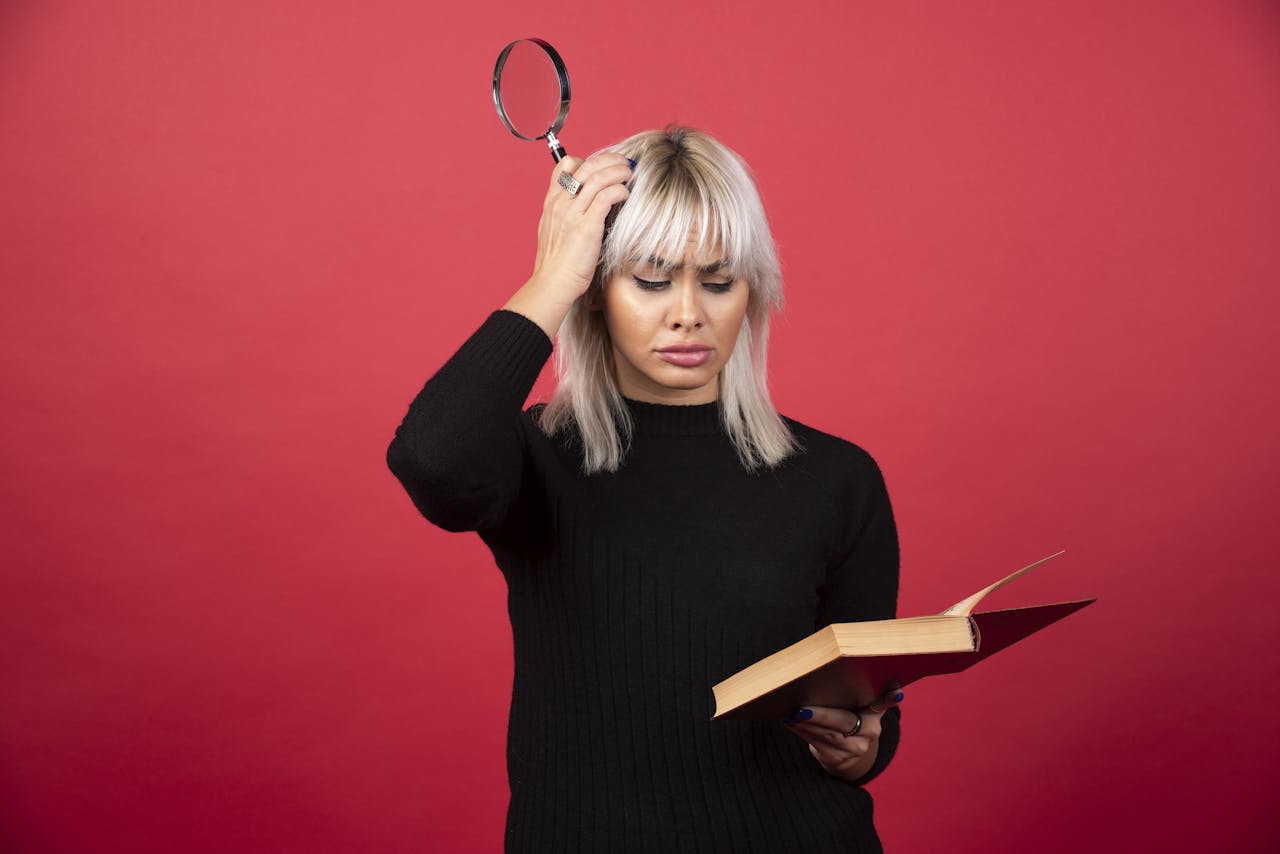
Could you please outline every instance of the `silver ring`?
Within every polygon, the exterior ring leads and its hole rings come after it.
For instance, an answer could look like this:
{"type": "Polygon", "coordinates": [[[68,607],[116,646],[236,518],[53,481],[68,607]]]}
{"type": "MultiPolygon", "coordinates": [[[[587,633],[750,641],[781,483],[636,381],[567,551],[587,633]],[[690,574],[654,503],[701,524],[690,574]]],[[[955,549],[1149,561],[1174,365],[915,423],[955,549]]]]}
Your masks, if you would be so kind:
{"type": "Polygon", "coordinates": [[[557,180],[558,184],[572,196],[576,196],[581,188],[581,183],[570,174],[566,172],[561,172],[557,180]]]}
{"type": "Polygon", "coordinates": [[[855,711],[857,718],[855,725],[848,731],[841,733],[846,737],[852,737],[858,734],[862,728],[863,722],[861,714],[855,711]]]}

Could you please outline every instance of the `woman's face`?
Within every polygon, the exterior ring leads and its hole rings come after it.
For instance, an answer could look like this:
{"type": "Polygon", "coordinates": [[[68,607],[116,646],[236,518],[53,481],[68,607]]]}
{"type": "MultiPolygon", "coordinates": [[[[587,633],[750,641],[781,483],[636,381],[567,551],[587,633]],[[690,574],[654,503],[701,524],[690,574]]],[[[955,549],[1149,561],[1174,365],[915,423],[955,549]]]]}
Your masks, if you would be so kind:
{"type": "Polygon", "coordinates": [[[612,342],[618,385],[624,397],[644,402],[687,405],[708,403],[718,399],[718,375],[732,354],[748,305],[749,285],[736,277],[717,253],[700,253],[692,240],[681,258],[669,269],[662,259],[650,259],[629,265],[605,283],[603,291],[603,313],[612,342]]]}

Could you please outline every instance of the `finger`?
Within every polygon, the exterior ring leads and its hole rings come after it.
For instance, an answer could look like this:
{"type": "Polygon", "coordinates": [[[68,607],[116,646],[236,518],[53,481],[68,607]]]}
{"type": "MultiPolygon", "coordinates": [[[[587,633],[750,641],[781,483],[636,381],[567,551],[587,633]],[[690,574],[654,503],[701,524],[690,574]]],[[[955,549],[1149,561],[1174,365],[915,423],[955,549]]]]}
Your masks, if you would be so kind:
{"type": "Polygon", "coordinates": [[[630,190],[623,185],[615,184],[603,188],[592,200],[587,212],[588,216],[597,215],[602,222],[609,210],[615,205],[625,201],[629,198],[630,190]]]}
{"type": "Polygon", "coordinates": [[[807,720],[811,724],[843,734],[872,735],[878,738],[880,733],[880,714],[866,710],[857,711],[827,707],[813,706],[802,707],[812,712],[807,720]]]}
{"type": "Polygon", "coordinates": [[[866,754],[867,750],[853,750],[821,744],[810,744],[809,749],[811,754],[827,767],[855,762],[866,754]]]}
{"type": "Polygon", "coordinates": [[[826,757],[833,760],[845,757],[860,757],[871,749],[872,739],[863,735],[847,737],[830,730],[799,724],[789,725],[792,732],[826,757]]]}
{"type": "Polygon", "coordinates": [[[864,712],[861,728],[857,726],[857,717],[852,713],[846,713],[851,715],[851,722],[846,728],[840,729],[808,723],[788,723],[789,728],[798,733],[819,739],[824,744],[839,744],[847,742],[867,743],[879,739],[882,733],[882,729],[879,716],[864,712]]]}
{"type": "MultiPolygon", "coordinates": [[[[607,183],[624,183],[630,179],[632,171],[626,158],[610,152],[605,152],[592,156],[584,161],[576,158],[565,157],[553,172],[552,181],[549,191],[558,191],[563,197],[569,194],[557,183],[561,173],[566,172],[571,175],[583,185],[593,181],[593,188],[597,189],[607,183]],[[569,160],[574,161],[566,167],[562,165],[569,160]],[[607,179],[599,178],[607,172],[607,179]]],[[[580,188],[578,196],[583,192],[580,188]]]]}
{"type": "Polygon", "coordinates": [[[854,767],[861,757],[845,753],[834,754],[821,748],[810,745],[809,750],[812,756],[830,773],[840,776],[844,776],[854,767]]]}
{"type": "Polygon", "coordinates": [[[608,188],[623,186],[631,179],[631,171],[625,160],[620,164],[601,164],[591,163],[585,164],[574,176],[580,183],[580,188],[574,199],[578,208],[585,210],[590,207],[599,193],[608,188]]]}
{"type": "Polygon", "coordinates": [[[896,706],[901,703],[904,697],[904,693],[899,689],[896,688],[891,690],[878,700],[863,709],[878,714],[882,714],[889,708],[896,706]]]}
{"type": "Polygon", "coordinates": [[[558,183],[561,174],[565,173],[576,176],[576,172],[585,161],[581,158],[570,156],[564,156],[553,168],[546,196],[548,202],[552,201],[558,197],[567,195],[565,188],[558,183]]]}
{"type": "Polygon", "coordinates": [[[809,753],[829,771],[838,771],[857,762],[873,748],[868,739],[850,739],[836,743],[823,737],[815,737],[812,740],[808,739],[809,753]]]}
{"type": "Polygon", "coordinates": [[[572,174],[580,179],[585,181],[590,175],[600,170],[620,167],[624,167],[628,173],[632,170],[627,159],[621,155],[610,152],[602,152],[593,155],[585,160],[572,174]]]}
{"type": "Polygon", "coordinates": [[[581,158],[572,156],[565,156],[553,167],[552,174],[552,184],[555,185],[555,182],[561,173],[567,173],[573,176],[585,161],[581,158]]]}

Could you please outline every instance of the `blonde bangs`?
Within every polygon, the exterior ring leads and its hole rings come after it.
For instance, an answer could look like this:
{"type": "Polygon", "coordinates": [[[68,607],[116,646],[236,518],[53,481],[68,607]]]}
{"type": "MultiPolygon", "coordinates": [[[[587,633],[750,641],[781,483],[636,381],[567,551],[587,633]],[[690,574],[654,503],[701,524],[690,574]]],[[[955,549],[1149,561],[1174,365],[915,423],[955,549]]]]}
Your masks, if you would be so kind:
{"type": "Polygon", "coordinates": [[[758,278],[758,263],[748,250],[753,242],[742,226],[752,220],[742,209],[738,196],[721,175],[694,174],[691,169],[673,168],[665,171],[646,170],[637,174],[630,187],[632,196],[620,209],[611,225],[602,250],[600,280],[607,280],[630,264],[660,258],[673,265],[681,262],[691,238],[709,261],[727,260],[735,275],[752,280],[758,278]]]}

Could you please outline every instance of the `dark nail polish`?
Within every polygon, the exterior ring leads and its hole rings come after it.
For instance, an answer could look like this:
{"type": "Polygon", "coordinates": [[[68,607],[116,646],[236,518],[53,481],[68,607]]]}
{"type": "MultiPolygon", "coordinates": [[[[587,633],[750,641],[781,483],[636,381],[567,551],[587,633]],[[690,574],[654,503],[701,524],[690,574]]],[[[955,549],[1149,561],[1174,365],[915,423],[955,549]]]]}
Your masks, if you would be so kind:
{"type": "Polygon", "coordinates": [[[895,695],[895,702],[901,702],[904,697],[904,693],[900,691],[895,695]]]}
{"type": "Polygon", "coordinates": [[[635,159],[627,158],[630,168],[634,171],[637,165],[637,161],[635,159]]]}
{"type": "Polygon", "coordinates": [[[793,712],[787,716],[786,720],[792,722],[798,722],[807,721],[811,719],[813,715],[813,710],[806,708],[802,708],[793,712]]]}

